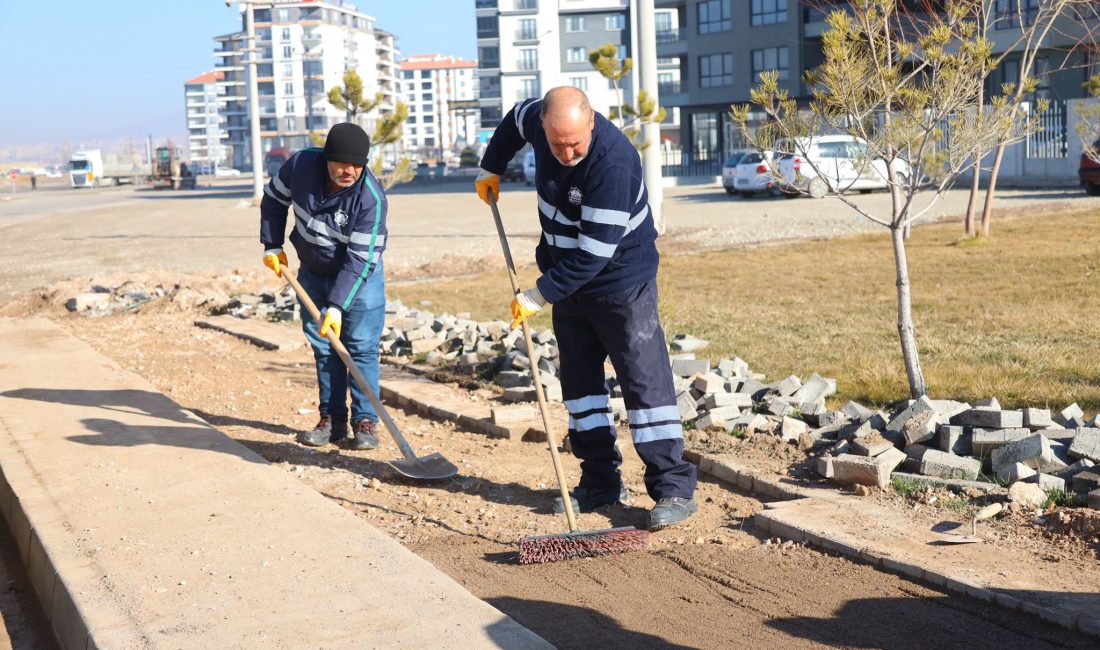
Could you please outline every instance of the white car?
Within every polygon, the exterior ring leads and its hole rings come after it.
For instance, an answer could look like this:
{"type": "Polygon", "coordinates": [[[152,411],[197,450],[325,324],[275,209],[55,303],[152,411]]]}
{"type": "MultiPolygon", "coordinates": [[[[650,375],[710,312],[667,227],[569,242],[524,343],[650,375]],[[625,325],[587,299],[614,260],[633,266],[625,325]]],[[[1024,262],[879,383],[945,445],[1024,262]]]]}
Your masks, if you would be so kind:
{"type": "Polygon", "coordinates": [[[776,179],[773,171],[774,151],[750,151],[741,158],[735,169],[734,178],[734,188],[742,197],[749,198],[761,192],[770,191],[774,188],[776,179]]]}
{"type": "Polygon", "coordinates": [[[525,155],[523,163],[523,172],[525,181],[528,186],[533,185],[535,181],[535,155],[533,151],[528,151],[525,155]]]}
{"type": "Polygon", "coordinates": [[[217,168],[215,171],[215,176],[220,178],[225,177],[234,177],[242,175],[240,171],[234,168],[217,168]]]}
{"type": "Polygon", "coordinates": [[[736,169],[741,160],[746,154],[750,153],[750,150],[744,149],[733,151],[730,156],[725,162],[722,169],[722,183],[724,188],[727,193],[732,195],[737,193],[735,185],[736,169]]]}
{"type": "MultiPolygon", "coordinates": [[[[784,190],[790,199],[803,193],[815,198],[821,198],[832,192],[849,192],[855,190],[865,193],[878,189],[885,189],[889,187],[886,162],[880,158],[868,158],[866,141],[849,135],[825,135],[802,140],[797,144],[788,143],[785,149],[794,152],[781,155],[777,165],[785,183],[784,190]]],[[[906,186],[910,179],[910,167],[904,160],[895,159],[894,170],[899,185],[906,186]]]]}

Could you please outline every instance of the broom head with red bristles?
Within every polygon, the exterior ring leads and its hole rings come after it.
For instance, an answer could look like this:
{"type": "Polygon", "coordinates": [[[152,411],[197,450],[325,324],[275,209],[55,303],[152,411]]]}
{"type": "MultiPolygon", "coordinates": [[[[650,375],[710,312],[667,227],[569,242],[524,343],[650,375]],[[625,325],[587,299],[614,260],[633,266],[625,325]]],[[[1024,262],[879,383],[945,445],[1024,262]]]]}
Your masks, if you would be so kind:
{"type": "Polygon", "coordinates": [[[649,531],[641,530],[631,527],[621,527],[612,529],[589,531],[580,531],[558,534],[525,537],[520,540],[518,557],[520,564],[530,564],[588,557],[597,557],[610,554],[647,549],[650,535],[649,531]]]}

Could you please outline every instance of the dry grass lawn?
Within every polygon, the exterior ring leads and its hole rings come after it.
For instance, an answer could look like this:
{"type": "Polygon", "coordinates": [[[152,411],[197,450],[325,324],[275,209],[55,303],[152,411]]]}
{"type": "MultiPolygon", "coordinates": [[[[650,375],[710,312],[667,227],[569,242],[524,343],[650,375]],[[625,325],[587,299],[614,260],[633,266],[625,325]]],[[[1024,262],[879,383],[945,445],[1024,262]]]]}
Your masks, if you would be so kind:
{"type": "MultiPolygon", "coordinates": [[[[1060,409],[1076,400],[1090,417],[1100,409],[1100,212],[1079,211],[996,221],[991,241],[960,241],[957,222],[915,229],[909,245],[915,321],[923,368],[931,396],[972,401],[995,395],[1005,407],[1037,406],[1060,409]]],[[[793,373],[804,378],[815,371],[838,379],[838,404],[848,399],[879,405],[908,397],[896,326],[896,301],[892,253],[886,232],[879,234],[720,252],[664,256],[659,279],[663,322],[668,335],[685,331],[712,342],[703,353],[713,359],[738,355],[774,380],[793,373]]],[[[511,290],[502,270],[467,279],[391,287],[390,294],[412,306],[429,299],[434,313],[468,311],[476,319],[505,318],[511,290]]],[[[537,276],[535,268],[520,270],[525,287],[537,276]]],[[[541,314],[537,326],[549,327],[549,318],[541,314]]]]}

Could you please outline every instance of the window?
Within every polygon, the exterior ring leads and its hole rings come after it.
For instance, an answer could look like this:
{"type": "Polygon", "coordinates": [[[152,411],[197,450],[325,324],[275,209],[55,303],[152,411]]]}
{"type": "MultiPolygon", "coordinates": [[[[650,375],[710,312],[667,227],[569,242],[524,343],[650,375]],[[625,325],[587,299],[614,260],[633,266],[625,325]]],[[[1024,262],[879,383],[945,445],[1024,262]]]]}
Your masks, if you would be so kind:
{"type": "Polygon", "coordinates": [[[517,34],[517,39],[522,40],[537,40],[537,23],[535,19],[520,19],[517,34]]]}
{"type": "Polygon", "coordinates": [[[672,20],[672,13],[667,11],[659,11],[655,13],[655,30],[658,32],[665,31],[673,29],[672,20]]]}
{"type": "Polygon", "coordinates": [[[286,131],[296,131],[296,118],[292,117],[288,117],[286,120],[286,131]]]}
{"type": "Polygon", "coordinates": [[[498,16],[477,16],[477,38],[495,38],[499,37],[499,25],[498,16]]]}
{"type": "Polygon", "coordinates": [[[423,123],[434,123],[434,116],[430,115],[424,115],[426,116],[422,116],[420,121],[423,123]]]}
{"type": "Polygon", "coordinates": [[[411,70],[407,70],[403,71],[403,78],[407,80],[410,80],[414,78],[415,72],[411,70]]]}
{"type": "Polygon", "coordinates": [[[994,6],[994,21],[995,29],[1000,30],[1011,29],[1034,24],[1039,8],[1040,0],[996,0],[994,6]]]}
{"type": "Polygon", "coordinates": [[[294,87],[292,82],[286,82],[284,85],[284,94],[289,95],[294,94],[294,87]]]}
{"type": "Polygon", "coordinates": [[[281,40],[286,41],[290,41],[291,37],[291,29],[288,27],[283,27],[281,30],[281,40]]]}
{"type": "Polygon", "coordinates": [[[421,108],[424,113],[430,113],[434,110],[432,104],[423,104],[421,108]]]}
{"type": "Polygon", "coordinates": [[[519,50],[520,57],[518,63],[518,69],[525,71],[533,71],[538,69],[537,49],[531,48],[525,48],[519,50]]]}
{"type": "Polygon", "coordinates": [[[277,14],[278,18],[278,22],[289,22],[290,18],[290,14],[289,9],[279,9],[277,14]]]}
{"type": "Polygon", "coordinates": [[[752,77],[754,82],[760,81],[760,74],[765,71],[778,71],[778,80],[785,80],[789,78],[788,57],[788,47],[782,47],[766,48],[752,51],[752,77]]]}
{"type": "Polygon", "coordinates": [[[479,68],[494,69],[500,67],[500,62],[499,47],[495,46],[478,47],[479,59],[479,68]]]}
{"type": "Polygon", "coordinates": [[[755,26],[758,25],[767,25],[786,22],[788,18],[787,9],[787,0],[752,0],[751,7],[751,24],[755,26]]]}
{"type": "Polygon", "coordinates": [[[567,63],[584,63],[587,59],[587,54],[584,47],[569,47],[566,52],[566,59],[567,63]]]}
{"type": "Polygon", "coordinates": [[[292,77],[294,73],[293,65],[289,63],[284,64],[283,73],[283,77],[292,77]]]}
{"type": "Polygon", "coordinates": [[[434,98],[432,93],[422,93],[421,96],[421,100],[424,101],[430,101],[434,98]]]}
{"type": "Polygon", "coordinates": [[[705,55],[699,57],[699,79],[701,88],[707,88],[733,85],[733,58],[732,53],[705,55]]]}
{"type": "Polygon", "coordinates": [[[621,14],[605,16],[605,30],[610,31],[616,31],[624,29],[625,25],[625,16],[621,14]]]}
{"type": "Polygon", "coordinates": [[[620,60],[624,60],[628,55],[625,44],[619,44],[617,47],[617,58],[620,60]]]}
{"type": "Polygon", "coordinates": [[[540,96],[539,82],[535,79],[523,79],[521,83],[520,97],[523,99],[540,96]]]}
{"type": "Polygon", "coordinates": [[[433,137],[426,137],[424,140],[424,146],[430,147],[434,147],[435,145],[435,138],[433,137]]]}
{"type": "Polygon", "coordinates": [[[538,0],[515,0],[515,10],[537,10],[538,6],[538,0]]]}
{"type": "Polygon", "coordinates": [[[582,91],[587,92],[588,88],[587,81],[587,77],[571,77],[569,81],[570,85],[582,91]]]}
{"type": "Polygon", "coordinates": [[[292,100],[287,100],[285,103],[285,113],[295,113],[295,102],[292,100]]]}
{"type": "Polygon", "coordinates": [[[288,45],[283,47],[283,58],[291,58],[293,54],[293,47],[288,45]]]}
{"type": "Polygon", "coordinates": [[[698,34],[707,34],[731,30],[731,17],[729,0],[707,0],[697,4],[698,34]]]}
{"type": "Polygon", "coordinates": [[[582,16],[570,16],[565,18],[565,32],[578,32],[585,31],[586,27],[586,18],[582,16]]]}

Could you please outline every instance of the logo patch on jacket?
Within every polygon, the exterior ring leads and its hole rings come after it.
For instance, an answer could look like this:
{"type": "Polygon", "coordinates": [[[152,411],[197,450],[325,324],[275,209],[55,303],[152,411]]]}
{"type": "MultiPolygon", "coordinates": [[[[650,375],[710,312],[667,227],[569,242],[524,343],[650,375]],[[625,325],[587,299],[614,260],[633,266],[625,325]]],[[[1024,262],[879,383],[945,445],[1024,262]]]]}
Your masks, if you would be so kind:
{"type": "Polygon", "coordinates": [[[342,227],[346,225],[348,221],[348,217],[346,213],[342,210],[338,210],[334,215],[334,221],[336,225],[342,227]]]}
{"type": "Polygon", "coordinates": [[[569,191],[568,196],[569,202],[575,205],[580,205],[582,201],[583,196],[580,190],[576,187],[572,187],[569,191]]]}

